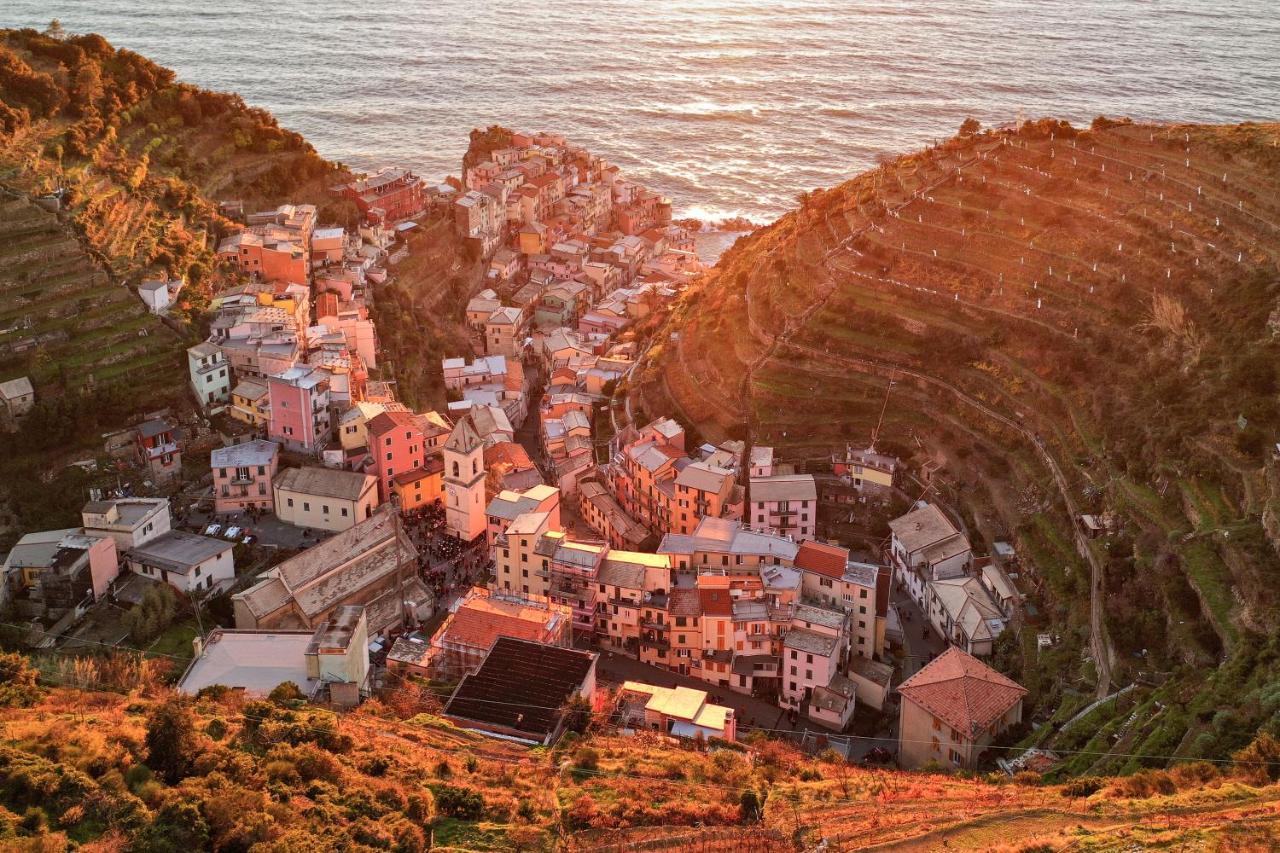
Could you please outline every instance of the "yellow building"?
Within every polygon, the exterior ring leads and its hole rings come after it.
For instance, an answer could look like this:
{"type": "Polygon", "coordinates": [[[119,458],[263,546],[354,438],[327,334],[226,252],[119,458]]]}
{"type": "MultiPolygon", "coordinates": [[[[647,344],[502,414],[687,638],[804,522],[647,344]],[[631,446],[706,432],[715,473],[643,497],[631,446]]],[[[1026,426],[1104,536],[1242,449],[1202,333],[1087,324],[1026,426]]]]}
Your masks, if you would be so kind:
{"type": "Polygon", "coordinates": [[[231,406],[228,411],[231,417],[251,426],[265,426],[269,420],[269,397],[267,383],[256,379],[246,378],[237,383],[231,393],[231,406]]]}
{"type": "Polygon", "coordinates": [[[438,453],[426,456],[422,467],[406,471],[391,478],[391,493],[398,497],[401,511],[408,513],[438,501],[443,501],[443,473],[444,467],[442,458],[438,453]]]}

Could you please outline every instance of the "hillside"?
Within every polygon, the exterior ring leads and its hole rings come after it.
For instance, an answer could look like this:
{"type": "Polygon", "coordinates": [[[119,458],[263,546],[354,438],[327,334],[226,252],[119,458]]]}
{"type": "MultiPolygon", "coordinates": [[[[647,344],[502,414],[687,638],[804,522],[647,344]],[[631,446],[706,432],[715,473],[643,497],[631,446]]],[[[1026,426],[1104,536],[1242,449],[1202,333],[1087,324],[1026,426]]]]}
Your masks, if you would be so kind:
{"type": "Polygon", "coordinates": [[[459,730],[404,691],[346,716],[299,706],[288,699],[246,702],[230,695],[182,703],[153,688],[136,687],[156,674],[119,659],[114,667],[64,660],[49,678],[136,684],[131,694],[33,688],[26,670],[11,670],[0,698],[4,743],[0,749],[0,845],[6,849],[60,850],[73,841],[86,850],[252,850],[258,853],[327,849],[591,850],[779,851],[811,848],[825,839],[829,850],[881,849],[1086,850],[1132,849],[1135,844],[1194,844],[1221,849],[1263,849],[1280,823],[1280,789],[1259,765],[1217,768],[1203,763],[1118,781],[1086,780],[1069,787],[863,769],[834,759],[807,759],[779,742],[758,741],[752,759],[738,749],[701,750],[654,736],[572,735],[555,750],[531,749],[459,730]]]}
{"type": "Polygon", "coordinates": [[[1131,770],[1170,754],[1222,757],[1263,729],[1280,733],[1277,629],[1280,625],[1280,469],[1270,449],[1280,435],[1276,334],[1280,329],[1280,126],[1148,126],[1100,119],[1086,130],[1047,120],[984,133],[972,124],[938,147],[893,160],[834,189],[805,193],[797,210],[739,242],[679,306],[631,391],[643,414],[675,412],[709,437],[745,434],[818,471],[831,449],[869,441],[890,379],[895,380],[879,445],[915,462],[942,463],[932,493],[962,512],[980,554],[999,538],[1016,544],[1039,617],[997,656],[1001,665],[1031,687],[1044,738],[1091,699],[1138,680],[1139,689],[1098,709],[1056,742],[1152,757],[1098,760],[1096,770],[1131,770]],[[1118,531],[1097,541],[1084,538],[1079,513],[1114,513],[1118,531]],[[1057,635],[1054,647],[1037,651],[1036,632],[1057,635]]]}

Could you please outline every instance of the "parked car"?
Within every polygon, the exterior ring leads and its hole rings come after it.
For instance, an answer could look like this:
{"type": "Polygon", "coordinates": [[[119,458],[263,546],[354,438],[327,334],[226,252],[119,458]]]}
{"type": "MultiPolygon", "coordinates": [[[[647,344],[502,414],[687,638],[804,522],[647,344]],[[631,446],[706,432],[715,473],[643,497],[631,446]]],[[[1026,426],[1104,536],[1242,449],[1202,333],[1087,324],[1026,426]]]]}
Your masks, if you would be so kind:
{"type": "Polygon", "coordinates": [[[227,540],[234,540],[240,537],[242,530],[239,526],[232,526],[227,528],[224,535],[227,540]]]}
{"type": "Polygon", "coordinates": [[[210,523],[204,530],[204,534],[208,536],[217,536],[222,529],[220,523],[210,523]]]}

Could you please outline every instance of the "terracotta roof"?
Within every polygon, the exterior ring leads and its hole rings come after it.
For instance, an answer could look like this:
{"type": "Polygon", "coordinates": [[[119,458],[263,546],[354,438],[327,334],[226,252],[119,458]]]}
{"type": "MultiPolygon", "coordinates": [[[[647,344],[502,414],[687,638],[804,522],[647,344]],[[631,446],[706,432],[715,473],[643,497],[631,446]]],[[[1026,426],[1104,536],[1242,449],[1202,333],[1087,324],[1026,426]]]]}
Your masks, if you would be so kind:
{"type": "Polygon", "coordinates": [[[367,431],[370,436],[380,436],[398,427],[418,428],[416,421],[412,413],[397,411],[384,411],[367,422],[367,431]]]}
{"type": "Polygon", "coordinates": [[[671,616],[689,616],[696,617],[701,615],[701,603],[698,589],[690,588],[677,588],[670,591],[668,611],[671,616]]]}
{"type": "Polygon", "coordinates": [[[848,548],[807,540],[800,544],[793,563],[795,567],[835,579],[842,579],[845,573],[849,555],[848,548]]]}
{"type": "Polygon", "coordinates": [[[525,449],[517,443],[504,441],[496,443],[484,449],[484,462],[486,469],[501,464],[510,464],[514,470],[526,470],[534,467],[525,449]]]}
{"type": "Polygon", "coordinates": [[[466,646],[487,651],[500,636],[537,642],[542,642],[555,633],[565,621],[565,615],[561,608],[553,608],[512,601],[476,597],[464,603],[442,627],[433,642],[466,646]]]}
{"type": "Polygon", "coordinates": [[[999,718],[1018,703],[1027,692],[1025,688],[954,646],[945,651],[898,688],[900,694],[939,718],[962,735],[971,738],[987,729],[999,718]]]}
{"type": "Polygon", "coordinates": [[[703,614],[717,616],[732,616],[733,601],[728,590],[714,589],[700,589],[699,594],[700,604],[703,614]]]}

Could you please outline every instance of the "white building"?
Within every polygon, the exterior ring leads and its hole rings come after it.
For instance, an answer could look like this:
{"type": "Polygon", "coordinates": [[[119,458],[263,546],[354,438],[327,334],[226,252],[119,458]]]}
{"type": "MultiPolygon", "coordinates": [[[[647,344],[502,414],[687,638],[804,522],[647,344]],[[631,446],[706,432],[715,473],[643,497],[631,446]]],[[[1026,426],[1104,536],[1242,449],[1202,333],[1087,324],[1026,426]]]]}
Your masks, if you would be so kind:
{"type": "Polygon", "coordinates": [[[235,576],[232,542],[178,531],[171,531],[130,549],[124,553],[125,564],[136,574],[169,584],[184,594],[204,594],[222,581],[231,581],[235,576]]]}
{"type": "Polygon", "coordinates": [[[112,538],[116,541],[118,550],[122,552],[142,545],[171,531],[171,516],[168,498],[124,498],[103,501],[89,501],[82,509],[82,524],[87,535],[112,538]]]}
{"type": "Polygon", "coordinates": [[[922,609],[926,609],[925,586],[931,581],[963,576],[971,561],[973,551],[967,538],[936,505],[924,505],[890,522],[891,536],[890,551],[896,574],[922,609]]]}
{"type": "Polygon", "coordinates": [[[147,280],[138,285],[138,294],[150,312],[157,315],[165,312],[171,304],[171,300],[168,281],[160,280],[147,280]]]}

